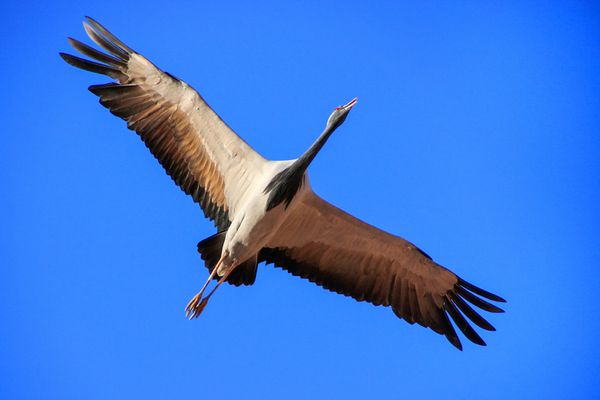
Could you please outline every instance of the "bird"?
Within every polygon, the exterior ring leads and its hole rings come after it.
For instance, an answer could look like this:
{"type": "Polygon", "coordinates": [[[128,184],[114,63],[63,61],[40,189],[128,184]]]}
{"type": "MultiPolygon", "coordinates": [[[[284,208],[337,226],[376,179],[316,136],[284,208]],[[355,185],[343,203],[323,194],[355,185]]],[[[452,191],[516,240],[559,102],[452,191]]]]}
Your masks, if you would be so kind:
{"type": "Polygon", "coordinates": [[[209,275],[201,289],[186,306],[186,317],[193,319],[201,315],[211,297],[224,282],[234,286],[251,285],[255,282],[259,263],[270,264],[331,291],[379,306],[390,307],[394,314],[410,324],[418,324],[444,336],[456,349],[463,350],[455,325],[468,340],[478,345],[487,345],[471,324],[484,330],[495,331],[494,327],[471,306],[492,313],[505,312],[495,303],[506,302],[503,298],[470,283],[436,262],[426,253],[409,241],[368,224],[334,206],[313,192],[307,173],[308,167],[330,137],[344,122],[357,103],[357,98],[332,110],[323,130],[311,146],[298,159],[279,161],[265,159],[232,130],[191,86],[158,67],[124,43],[94,19],[85,16],[84,29],[98,49],[72,38],[67,38],[73,48],[88,58],[58,53],[66,62],[75,67],[112,78],[111,82],[93,85],[88,88],[112,114],[126,121],[128,128],[136,132],[175,183],[200,206],[205,216],[215,224],[215,234],[198,242],[197,249],[209,275]],[[210,284],[215,281],[214,287],[205,295],[210,284]]]}

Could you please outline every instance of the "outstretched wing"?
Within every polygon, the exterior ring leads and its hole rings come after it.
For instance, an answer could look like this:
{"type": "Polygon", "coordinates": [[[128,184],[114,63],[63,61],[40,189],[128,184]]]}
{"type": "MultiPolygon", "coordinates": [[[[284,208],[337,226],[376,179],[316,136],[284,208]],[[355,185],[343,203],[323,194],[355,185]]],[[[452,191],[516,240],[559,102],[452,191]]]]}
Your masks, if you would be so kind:
{"type": "Polygon", "coordinates": [[[61,57],[71,65],[89,71],[106,75],[114,79],[112,83],[90,86],[88,90],[100,97],[100,103],[127,122],[127,126],[138,133],[146,145],[181,189],[199,203],[206,216],[211,219],[220,230],[227,228],[233,215],[253,181],[263,167],[266,161],[228,127],[193,88],[160,69],[126,45],[93,19],[87,17],[84,27],[89,37],[107,53],[102,52],[76,40],[69,38],[71,45],[81,53],[97,61],[92,61],[62,53],[61,57]]]}
{"type": "Polygon", "coordinates": [[[367,301],[376,305],[391,306],[395,314],[412,324],[417,323],[445,336],[457,348],[462,349],[461,343],[450,321],[449,316],[468,339],[479,345],[486,345],[466,318],[484,330],[494,330],[493,326],[476,312],[468,303],[490,312],[503,312],[500,308],[483,299],[504,302],[502,298],[469,284],[447,269],[437,264],[428,256],[408,241],[382,231],[361,221],[339,209],[310,192],[305,195],[268,245],[260,254],[261,260],[275,265],[332,291],[352,297],[359,301],[367,301]]]}

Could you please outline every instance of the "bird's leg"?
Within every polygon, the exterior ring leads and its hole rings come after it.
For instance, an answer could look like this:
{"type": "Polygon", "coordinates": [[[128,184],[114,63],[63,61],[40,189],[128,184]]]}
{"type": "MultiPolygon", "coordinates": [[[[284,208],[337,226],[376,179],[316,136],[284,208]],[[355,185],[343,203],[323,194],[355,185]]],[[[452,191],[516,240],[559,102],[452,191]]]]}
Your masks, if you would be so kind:
{"type": "Polygon", "coordinates": [[[220,278],[217,284],[206,297],[204,297],[198,304],[197,302],[191,307],[188,305],[187,309],[189,314],[191,311],[191,315],[188,316],[190,320],[198,317],[203,311],[209,299],[223,282],[225,282],[228,277],[233,271],[236,268],[234,267],[228,270],[224,275],[224,276],[220,278]]]}
{"type": "Polygon", "coordinates": [[[216,274],[218,269],[223,261],[222,257],[217,263],[213,269],[207,280],[201,289],[189,302],[186,307],[186,317],[192,318],[194,317],[189,315],[191,314],[193,315],[199,306],[203,294],[209,284],[216,274]]]}

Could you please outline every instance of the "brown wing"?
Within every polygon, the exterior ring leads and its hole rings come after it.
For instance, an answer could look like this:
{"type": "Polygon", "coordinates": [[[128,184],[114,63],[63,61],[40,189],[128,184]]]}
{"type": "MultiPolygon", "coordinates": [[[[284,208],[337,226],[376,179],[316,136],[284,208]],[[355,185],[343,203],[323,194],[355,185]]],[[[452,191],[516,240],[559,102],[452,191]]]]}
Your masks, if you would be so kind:
{"type": "Polygon", "coordinates": [[[101,52],[74,39],[68,39],[74,48],[83,54],[96,60],[100,63],[61,53],[62,58],[73,66],[112,77],[116,81],[108,84],[90,86],[89,90],[100,97],[100,103],[106,107],[115,115],[127,121],[127,126],[138,133],[148,148],[178,185],[199,204],[207,217],[214,221],[220,230],[226,229],[237,207],[266,161],[231,130],[208,105],[196,91],[185,83],[162,71],[123,43],[97,22],[88,17],[84,26],[89,37],[108,53],[101,52]]]}
{"type": "Polygon", "coordinates": [[[412,324],[417,323],[445,336],[456,348],[463,349],[460,341],[450,321],[449,316],[469,340],[481,345],[486,345],[464,316],[484,330],[494,330],[493,326],[477,313],[468,303],[490,312],[503,312],[500,308],[482,299],[504,302],[502,298],[469,284],[447,269],[437,264],[410,242],[382,231],[355,218],[309,192],[302,199],[265,249],[260,254],[261,259],[317,284],[329,290],[352,297],[359,301],[367,301],[376,305],[391,306],[395,314],[412,324]]]}

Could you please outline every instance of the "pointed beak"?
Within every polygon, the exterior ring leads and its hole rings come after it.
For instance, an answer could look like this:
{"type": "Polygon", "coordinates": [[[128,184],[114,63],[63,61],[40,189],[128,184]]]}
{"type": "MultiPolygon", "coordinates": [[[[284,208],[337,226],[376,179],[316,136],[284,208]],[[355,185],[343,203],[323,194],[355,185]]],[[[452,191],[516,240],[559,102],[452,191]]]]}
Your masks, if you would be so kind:
{"type": "Polygon", "coordinates": [[[343,106],[341,107],[345,110],[347,110],[349,111],[353,106],[357,104],[357,102],[358,98],[356,96],[355,98],[350,101],[350,102],[343,106]]]}

